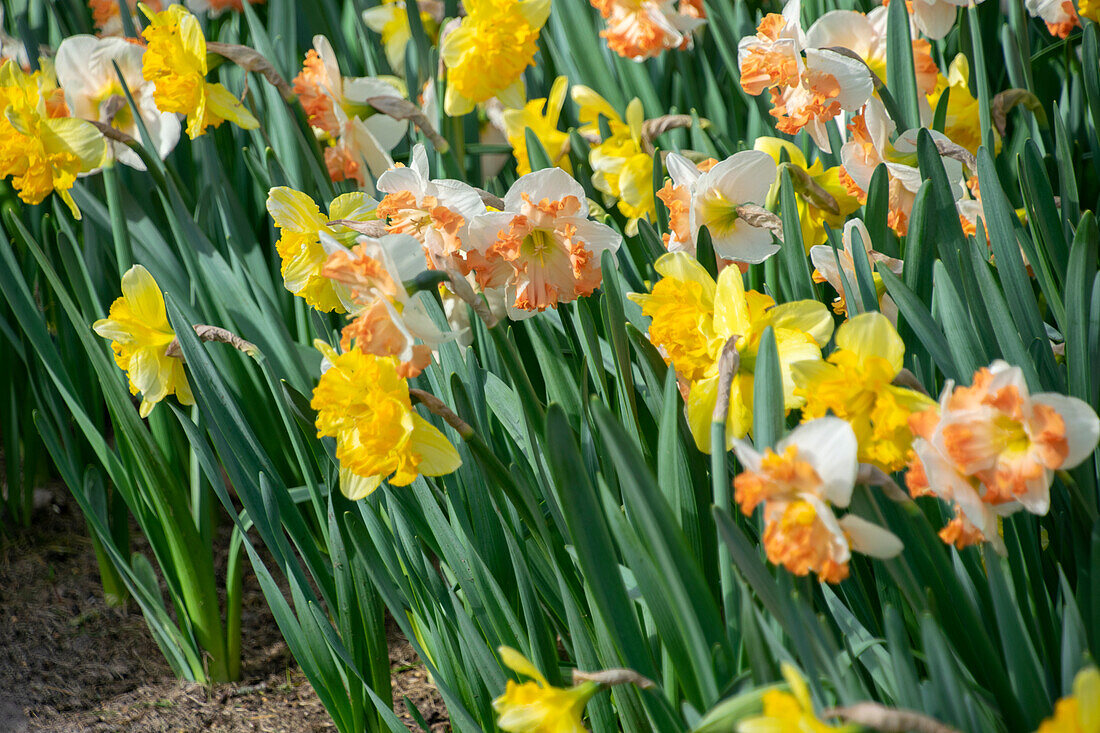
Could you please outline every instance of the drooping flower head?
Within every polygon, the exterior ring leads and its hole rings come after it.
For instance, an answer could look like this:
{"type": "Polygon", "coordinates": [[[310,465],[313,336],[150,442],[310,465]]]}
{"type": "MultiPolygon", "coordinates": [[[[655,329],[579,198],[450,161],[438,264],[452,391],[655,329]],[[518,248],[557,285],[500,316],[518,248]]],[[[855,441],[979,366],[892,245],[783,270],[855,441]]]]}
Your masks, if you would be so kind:
{"type": "Polygon", "coordinates": [[[446,436],[413,410],[406,381],[398,373],[398,360],[394,357],[381,357],[355,349],[339,354],[324,342],[316,341],[315,345],[324,355],[327,364],[314,391],[311,405],[317,412],[318,437],[336,438],[336,454],[341,470],[341,490],[349,499],[357,500],[371,494],[385,479],[395,486],[409,485],[418,475],[437,476],[451,473],[461,465],[461,458],[446,436]]]}
{"type": "Polygon", "coordinates": [[[783,383],[786,408],[800,407],[803,399],[796,394],[790,365],[800,361],[821,358],[821,347],[828,342],[834,325],[826,307],[817,301],[804,300],[777,305],[770,296],[754,291],[746,292],[739,269],[727,266],[719,275],[717,284],[695,258],[682,252],[664,254],[654,265],[661,278],[648,294],[631,293],[628,297],[642,307],[643,314],[650,318],[649,339],[676,370],[687,401],[688,422],[699,449],[709,453],[711,420],[718,397],[718,358],[725,342],[736,334],[739,367],[731,385],[726,436],[727,448],[751,430],[754,372],[761,336],[768,326],[774,329],[783,383]]]}
{"type": "Polygon", "coordinates": [[[456,116],[468,113],[478,104],[497,96],[506,107],[521,108],[525,101],[522,73],[527,66],[533,65],[539,34],[549,15],[551,0],[468,0],[464,4],[467,14],[456,29],[445,35],[440,48],[441,57],[447,70],[447,85],[443,108],[447,115],[456,116]]]}
{"type": "Polygon", "coordinates": [[[637,61],[657,56],[663,51],[680,48],[690,48],[693,44],[692,33],[704,23],[702,14],[696,14],[696,5],[677,4],[676,0],[589,0],[607,22],[607,28],[599,33],[606,40],[610,49],[622,57],[637,61]]]}
{"type": "Polygon", "coordinates": [[[69,117],[64,98],[48,68],[29,74],[23,71],[15,61],[9,59],[0,68],[0,178],[12,177],[12,183],[22,201],[28,204],[40,204],[51,191],[57,191],[77,220],[81,214],[69,192],[79,174],[91,171],[101,165],[107,150],[102,134],[88,122],[69,117]]]}
{"type": "Polygon", "coordinates": [[[151,274],[142,265],[135,265],[124,274],[121,283],[122,296],[112,303],[107,318],[96,321],[91,327],[98,335],[110,339],[116,362],[127,374],[131,393],[142,396],[140,411],[141,417],[147,417],[155,406],[168,395],[175,394],[181,404],[190,405],[194,402],[182,359],[167,355],[168,346],[175,340],[175,333],[168,322],[163,295],[151,274]]]}
{"type": "Polygon", "coordinates": [[[324,156],[330,176],[334,181],[355,180],[361,188],[367,187],[367,173],[375,179],[394,164],[389,152],[403,139],[409,123],[378,112],[368,100],[378,97],[404,97],[400,79],[373,77],[345,78],[341,73],[335,52],[327,38],[318,34],[313,40],[314,48],[308,51],[301,71],[293,81],[294,92],[298,94],[310,124],[318,138],[324,143],[324,156]]]}
{"type": "Polygon", "coordinates": [[[846,578],[852,549],[879,558],[893,557],[902,550],[901,542],[890,532],[850,513],[838,520],[832,508],[846,508],[850,502],[858,469],[856,437],[848,423],[836,417],[823,417],[802,424],[776,445],[775,450],[765,449],[762,454],[744,440],[734,440],[733,447],[744,469],[734,480],[735,499],[747,517],[763,503],[765,527],[763,542],[770,562],[783,566],[796,575],[817,574],[823,581],[836,583],[846,578]]]}
{"type": "Polygon", "coordinates": [[[149,24],[142,33],[148,44],[143,60],[143,74],[145,79],[155,85],[154,96],[157,106],[162,111],[187,115],[186,131],[191,140],[203,135],[209,126],[217,127],[227,120],[244,129],[255,129],[260,123],[229,90],[219,83],[206,82],[208,70],[205,38],[197,19],[183,5],[173,4],[163,11],[154,13],[148,6],[140,3],[139,7],[149,20],[149,24]]]}
{"type": "MultiPolygon", "coordinates": [[[[58,48],[55,63],[58,80],[64,92],[66,104],[74,117],[93,120],[112,126],[134,139],[140,139],[139,128],[115,69],[116,64],[133,98],[142,122],[156,146],[156,152],[163,159],[178,143],[181,127],[178,117],[174,113],[161,111],[156,107],[154,85],[145,81],[142,71],[144,48],[120,38],[98,38],[88,35],[76,35],[64,39],[58,48]]],[[[110,151],[117,160],[139,170],[145,170],[145,164],[137,154],[121,142],[109,141],[110,151]]]]}
{"type": "Polygon", "coordinates": [[[857,437],[860,462],[873,464],[889,474],[906,466],[913,437],[908,420],[910,414],[934,407],[934,401],[919,392],[891,384],[902,368],[904,344],[888,318],[877,311],[858,315],[841,325],[836,333],[836,348],[825,361],[807,361],[794,364],[793,371],[799,394],[807,400],[801,409],[804,422],[832,413],[848,422],[857,437]]]}
{"type": "Polygon", "coordinates": [[[508,304],[515,316],[541,311],[589,295],[600,285],[602,278],[600,258],[605,250],[615,251],[621,244],[621,236],[609,227],[588,219],[588,204],[582,187],[562,169],[550,167],[519,178],[504,198],[504,211],[481,214],[470,225],[467,258],[482,288],[505,287],[508,304]]]}
{"type": "Polygon", "coordinates": [[[532,680],[518,684],[512,680],[507,680],[504,694],[493,700],[493,707],[498,716],[497,725],[501,730],[518,733],[582,733],[586,730],[582,721],[585,706],[600,687],[595,682],[587,681],[567,689],[553,687],[532,663],[516,650],[509,647],[500,647],[498,651],[504,664],[517,673],[532,680]]]}
{"type": "Polygon", "coordinates": [[[280,233],[276,248],[282,260],[281,269],[286,289],[304,299],[311,306],[321,311],[344,311],[341,295],[332,281],[322,275],[322,270],[328,257],[321,241],[321,232],[327,233],[346,247],[355,239],[356,233],[342,226],[330,227],[327,222],[339,219],[361,221],[373,220],[377,204],[364,193],[344,194],[333,200],[329,207],[329,217],[322,216],[317,204],[306,194],[287,187],[277,187],[270,190],[267,202],[267,209],[280,233]]]}

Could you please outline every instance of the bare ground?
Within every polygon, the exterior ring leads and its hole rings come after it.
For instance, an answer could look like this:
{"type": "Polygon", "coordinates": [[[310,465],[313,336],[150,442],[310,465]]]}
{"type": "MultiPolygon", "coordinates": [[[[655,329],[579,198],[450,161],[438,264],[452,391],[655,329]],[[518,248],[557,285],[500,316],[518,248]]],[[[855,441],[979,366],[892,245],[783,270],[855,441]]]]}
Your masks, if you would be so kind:
{"type": "MultiPolygon", "coordinates": [[[[186,731],[316,733],[336,730],[320,702],[291,657],[270,614],[254,577],[246,570],[242,620],[242,682],[210,688],[174,680],[134,603],[123,609],[108,607],[103,600],[94,554],[82,517],[74,503],[60,487],[51,489],[31,528],[0,539],[0,733],[133,731],[137,732],[186,731]]],[[[434,733],[448,730],[445,708],[410,645],[391,626],[389,651],[397,712],[411,729],[420,730],[401,702],[405,695],[415,704],[434,733]]]]}

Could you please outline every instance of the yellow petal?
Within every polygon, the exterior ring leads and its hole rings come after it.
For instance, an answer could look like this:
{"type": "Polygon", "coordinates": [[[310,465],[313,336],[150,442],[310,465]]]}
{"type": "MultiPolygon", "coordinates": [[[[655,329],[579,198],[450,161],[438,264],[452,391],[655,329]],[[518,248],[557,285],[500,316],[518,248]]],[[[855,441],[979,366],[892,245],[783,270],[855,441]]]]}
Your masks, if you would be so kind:
{"type": "Polygon", "coordinates": [[[782,304],[768,310],[757,326],[760,331],[767,325],[772,325],[776,330],[789,329],[806,332],[820,346],[826,345],[832,335],[834,324],[833,318],[826,306],[821,302],[809,300],[802,300],[782,304]]]}
{"type": "Polygon", "coordinates": [[[787,141],[773,137],[758,137],[754,144],[754,149],[760,151],[767,153],[778,164],[781,160],[781,152],[785,150],[788,156],[788,160],[799,167],[805,169],[807,168],[806,158],[798,147],[787,141]]]}
{"type": "Polygon", "coordinates": [[[604,115],[608,120],[621,121],[619,115],[605,99],[592,89],[583,85],[574,85],[571,90],[571,97],[578,108],[578,117],[582,124],[588,125],[597,123],[600,114],[604,115]]]}
{"type": "Polygon", "coordinates": [[[121,283],[121,291],[135,317],[146,327],[160,330],[168,328],[164,300],[160,289],[155,280],[145,267],[136,264],[123,275],[121,283]]]}
{"type": "Polygon", "coordinates": [[[362,477],[342,467],[339,474],[341,492],[350,500],[357,501],[373,493],[382,483],[382,476],[362,477]]]}
{"type": "Polygon", "coordinates": [[[684,252],[675,252],[662,255],[654,265],[655,270],[663,277],[684,281],[696,282],[702,287],[704,297],[710,299],[714,297],[716,286],[715,281],[695,258],[684,252]]]}
{"type": "Polygon", "coordinates": [[[340,195],[332,201],[329,207],[330,219],[350,219],[359,220],[372,217],[374,211],[377,207],[377,202],[365,193],[359,192],[353,192],[340,195]]]}
{"type": "Polygon", "coordinates": [[[420,455],[420,461],[417,467],[418,473],[429,476],[438,476],[451,473],[461,467],[462,461],[456,449],[443,433],[420,416],[414,413],[412,417],[413,429],[410,440],[412,451],[420,455]]]}
{"type": "Polygon", "coordinates": [[[1100,731],[1100,670],[1093,665],[1076,674],[1073,686],[1073,693],[1078,702],[1079,720],[1082,731],[1100,731]]]}
{"type": "Polygon", "coordinates": [[[324,226],[325,222],[316,203],[307,195],[288,187],[276,187],[270,189],[267,201],[267,210],[277,227],[298,233],[314,234],[324,226]]]}
{"type": "Polygon", "coordinates": [[[568,78],[564,76],[558,76],[554,81],[548,96],[546,104],[546,122],[549,127],[556,128],[568,89],[568,78]]]}
{"type": "Polygon", "coordinates": [[[548,682],[542,674],[534,665],[534,664],[518,651],[513,648],[506,646],[500,646],[498,652],[502,661],[507,667],[519,674],[537,681],[543,686],[548,686],[548,682]]]}
{"type": "Polygon", "coordinates": [[[735,266],[727,266],[719,275],[715,296],[714,317],[715,333],[725,338],[735,335],[747,338],[752,328],[748,303],[740,270],[735,266]]]}
{"type": "Polygon", "coordinates": [[[856,316],[840,326],[836,335],[836,347],[856,353],[862,361],[872,357],[884,358],[890,363],[896,375],[903,368],[904,343],[887,317],[879,312],[868,312],[856,316]]]}
{"type": "Polygon", "coordinates": [[[232,122],[243,129],[254,129],[259,127],[259,122],[237,97],[221,84],[206,83],[205,90],[207,113],[220,119],[232,122]]]}

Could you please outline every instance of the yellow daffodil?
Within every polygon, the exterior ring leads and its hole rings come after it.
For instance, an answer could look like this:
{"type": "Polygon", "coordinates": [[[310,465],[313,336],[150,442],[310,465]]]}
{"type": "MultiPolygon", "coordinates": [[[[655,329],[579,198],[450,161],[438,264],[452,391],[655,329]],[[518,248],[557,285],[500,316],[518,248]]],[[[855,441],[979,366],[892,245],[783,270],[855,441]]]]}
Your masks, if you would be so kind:
{"type": "Polygon", "coordinates": [[[787,663],[782,663],[781,671],[791,691],[773,690],[766,691],[762,698],[764,710],[762,715],[739,723],[736,728],[736,733],[777,733],[781,731],[798,731],[802,733],[823,733],[829,731],[854,731],[859,729],[854,726],[834,726],[826,724],[816,716],[807,684],[796,669],[787,663]]]}
{"type": "MultiPolygon", "coordinates": [[[[363,11],[362,18],[367,27],[380,35],[388,63],[395,74],[405,77],[406,48],[412,37],[406,3],[402,0],[384,0],[381,4],[363,11]]],[[[432,14],[422,9],[419,14],[421,23],[429,42],[434,45],[438,30],[438,23],[432,14]]],[[[421,2],[417,5],[423,9],[429,2],[421,2]]]]}
{"type": "Polygon", "coordinates": [[[598,683],[588,681],[570,688],[554,688],[532,663],[518,651],[509,647],[500,647],[498,651],[504,664],[517,673],[533,680],[519,684],[512,680],[507,681],[504,694],[493,701],[493,707],[498,715],[498,727],[502,730],[517,733],[582,733],[586,730],[582,721],[585,705],[599,689],[598,683]]]}
{"type": "Polygon", "coordinates": [[[205,38],[196,18],[182,5],[174,4],[162,12],[154,13],[146,5],[138,5],[149,20],[149,24],[142,33],[148,44],[143,61],[143,73],[146,80],[155,84],[154,98],[161,112],[173,112],[187,115],[186,133],[193,139],[203,135],[209,126],[217,127],[226,119],[245,129],[252,129],[259,126],[258,121],[228,89],[219,83],[206,82],[208,69],[205,38]]]}
{"type": "Polygon", "coordinates": [[[370,494],[385,480],[396,486],[409,485],[418,475],[437,476],[451,473],[461,465],[460,456],[446,436],[412,409],[408,384],[398,373],[399,362],[396,357],[382,357],[356,349],[340,354],[322,341],[316,341],[315,345],[324,355],[327,362],[310,404],[317,412],[316,424],[319,437],[335,437],[337,445],[336,456],[340,463],[341,492],[351,500],[358,500],[370,494]]]}
{"type": "Polygon", "coordinates": [[[181,359],[167,355],[167,349],[175,338],[175,333],[169,324],[162,293],[152,276],[144,267],[137,265],[124,273],[121,284],[122,296],[113,302],[107,318],[96,321],[92,326],[97,335],[111,339],[117,365],[127,372],[131,393],[143,395],[139,414],[146,418],[157,403],[170,394],[175,394],[181,404],[191,405],[194,401],[181,359]]]}
{"type": "Polygon", "coordinates": [[[806,300],[777,305],[770,296],[754,291],[745,292],[741,274],[736,267],[725,267],[716,283],[694,258],[682,252],[664,254],[654,265],[661,277],[649,294],[629,294],[650,319],[649,338],[675,368],[687,392],[688,420],[699,450],[710,453],[710,428],[718,390],[718,358],[725,341],[736,335],[739,366],[732,383],[726,434],[727,449],[751,430],[754,369],[761,335],[769,325],[774,330],[780,363],[786,408],[802,406],[803,398],[796,394],[791,368],[795,362],[821,358],[821,346],[827,343],[833,331],[833,320],[823,303],[806,300]]]}
{"type": "Polygon", "coordinates": [[[101,165],[107,149],[102,135],[91,123],[69,117],[64,101],[49,69],[27,74],[15,61],[7,60],[0,69],[0,178],[12,177],[12,183],[22,201],[29,204],[40,204],[51,191],[57,191],[75,218],[80,220],[80,212],[69,192],[79,174],[91,171],[101,165]]]}
{"type": "Polygon", "coordinates": [[[527,66],[533,65],[539,34],[549,15],[551,0],[469,0],[464,3],[467,14],[456,29],[445,36],[440,47],[441,58],[447,70],[447,84],[444,105],[445,114],[455,116],[469,113],[478,104],[497,96],[505,107],[521,108],[525,101],[522,73],[527,66]]]}
{"type": "Polygon", "coordinates": [[[555,79],[547,98],[534,99],[527,102],[522,109],[506,109],[502,115],[508,142],[512,146],[519,173],[524,176],[531,171],[526,142],[526,129],[530,128],[536,135],[553,164],[572,174],[571,164],[568,154],[569,137],[567,133],[558,129],[558,123],[568,86],[568,79],[562,75],[555,79]]]}
{"type": "Polygon", "coordinates": [[[1095,666],[1091,665],[1079,671],[1074,680],[1072,694],[1055,702],[1054,716],[1043,721],[1036,733],[1095,733],[1100,730],[1100,670],[1095,666]]]}
{"type": "Polygon", "coordinates": [[[887,317],[877,312],[869,312],[857,316],[841,325],[836,333],[836,349],[825,361],[813,360],[792,365],[797,388],[796,393],[807,400],[801,410],[805,421],[831,414],[848,421],[858,439],[860,462],[872,464],[889,473],[899,470],[906,464],[913,437],[908,422],[910,414],[934,407],[934,401],[921,393],[891,384],[903,367],[904,343],[887,317]]]}
{"type": "MultiPolygon", "coordinates": [[[[934,90],[927,97],[930,108],[935,111],[944,92],[949,90],[946,119],[944,134],[954,142],[975,154],[982,143],[981,129],[979,115],[979,103],[970,92],[969,65],[966,55],[958,54],[950,65],[947,78],[939,74],[934,90]]],[[[1001,139],[995,128],[993,132],[996,150],[1000,149],[1001,139]]]]}
{"type": "Polygon", "coordinates": [[[331,201],[328,218],[322,215],[316,203],[306,194],[287,187],[277,187],[270,190],[267,202],[267,209],[280,233],[276,248],[282,260],[281,271],[286,289],[305,300],[317,310],[344,312],[342,301],[334,283],[321,274],[328,256],[321,242],[321,231],[329,234],[346,247],[355,239],[356,233],[344,227],[329,227],[327,222],[339,219],[365,221],[373,219],[377,204],[364,193],[344,194],[331,201]]]}
{"type": "MultiPolygon", "coordinates": [[[[773,137],[758,137],[754,144],[754,149],[765,152],[779,165],[785,152],[790,165],[802,171],[825,193],[832,197],[838,207],[835,212],[824,207],[825,202],[810,193],[799,190],[798,182],[794,180],[798,194],[796,200],[804,247],[808,253],[810,247],[824,244],[827,238],[825,224],[834,229],[842,227],[847,217],[860,207],[860,201],[850,194],[839,178],[840,166],[825,169],[820,159],[809,166],[801,150],[789,142],[773,137]]],[[[778,177],[768,195],[769,202],[776,200],[778,193],[778,177]]]]}
{"type": "Polygon", "coordinates": [[[594,187],[615,201],[620,212],[628,218],[627,235],[636,233],[637,221],[642,218],[652,219],[655,214],[653,183],[653,156],[643,139],[644,111],[640,100],[635,98],[627,106],[624,120],[605,99],[588,87],[577,85],[572,88],[573,101],[578,105],[583,134],[600,141],[591,146],[589,159],[594,171],[592,179],[594,187]],[[606,118],[610,135],[604,138],[598,121],[600,114],[606,118]]]}

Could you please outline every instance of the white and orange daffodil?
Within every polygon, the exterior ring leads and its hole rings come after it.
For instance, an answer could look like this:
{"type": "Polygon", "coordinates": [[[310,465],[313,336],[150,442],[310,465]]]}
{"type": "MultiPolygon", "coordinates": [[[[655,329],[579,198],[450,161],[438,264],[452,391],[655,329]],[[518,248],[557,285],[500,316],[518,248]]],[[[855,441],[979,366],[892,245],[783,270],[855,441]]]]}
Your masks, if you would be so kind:
{"type": "Polygon", "coordinates": [[[680,154],[670,153],[665,160],[673,186],[661,196],[670,210],[670,237],[667,245],[670,251],[695,251],[699,230],[703,225],[708,228],[716,255],[722,259],[755,264],[762,262],[780,249],[769,230],[751,225],[738,214],[738,207],[744,204],[764,204],[776,175],[776,166],[772,157],[761,151],[750,150],[739,152],[703,171],[680,154]]]}
{"type": "Polygon", "coordinates": [[[523,317],[591,294],[602,282],[601,258],[602,252],[618,250],[622,238],[613,228],[588,219],[588,203],[581,185],[559,167],[540,170],[519,178],[504,197],[504,210],[488,212],[471,221],[466,257],[482,289],[504,287],[509,315],[514,318],[523,317]]]}
{"type": "Polygon", "coordinates": [[[693,44],[692,33],[705,23],[701,10],[695,4],[674,0],[590,0],[592,4],[606,21],[607,27],[599,33],[606,40],[610,49],[622,57],[637,61],[657,56],[663,51],[679,48],[691,48],[693,44]]]}
{"type": "Polygon", "coordinates": [[[981,540],[972,533],[974,528],[1004,551],[996,531],[995,515],[1009,515],[1021,509],[1044,516],[1050,508],[1050,489],[1055,471],[1073,468],[1088,458],[1100,439],[1100,419],[1088,404],[1075,398],[1055,393],[1030,394],[1021,369],[997,360],[989,367],[978,370],[969,388],[946,384],[938,408],[914,415],[909,421],[916,437],[907,483],[913,495],[934,494],[961,510],[960,526],[945,530],[956,535],[961,528],[972,531],[969,539],[959,545],[981,540]]]}
{"type": "MultiPolygon", "coordinates": [[[[889,176],[889,210],[888,220],[892,229],[900,235],[907,233],[909,215],[923,179],[917,164],[917,145],[918,129],[911,129],[900,134],[891,142],[891,137],[896,127],[877,98],[871,98],[860,114],[854,117],[849,127],[851,139],[842,146],[841,156],[844,172],[841,178],[855,196],[865,196],[876,168],[885,163],[889,176]]],[[[962,197],[964,188],[963,166],[956,158],[940,155],[955,201],[962,197]]],[[[945,135],[933,130],[928,131],[936,142],[953,143],[945,135]]]]}
{"type": "Polygon", "coordinates": [[[1025,6],[1030,16],[1040,18],[1046,25],[1051,34],[1060,38],[1066,38],[1073,29],[1081,26],[1080,18],[1072,0],[1025,0],[1025,6]]]}
{"type": "Polygon", "coordinates": [[[821,359],[821,350],[833,333],[833,320],[824,304],[809,299],[777,305],[772,297],[756,291],[745,291],[741,274],[737,267],[725,267],[716,282],[694,257],[684,252],[663,254],[653,266],[661,277],[649,293],[632,293],[628,297],[641,306],[643,314],[651,319],[647,337],[676,370],[686,401],[688,423],[700,451],[711,452],[710,430],[713,412],[718,398],[719,357],[725,343],[737,335],[738,367],[731,386],[726,431],[727,448],[751,430],[754,370],[761,337],[768,325],[774,329],[787,409],[800,406],[805,400],[797,395],[791,368],[797,361],[821,359]]]}
{"type": "MultiPolygon", "coordinates": [[[[30,58],[26,46],[21,39],[8,35],[3,29],[4,9],[0,6],[0,66],[7,60],[12,60],[25,72],[30,72],[30,58]]],[[[115,5],[117,10],[117,1],[115,5]]]]}
{"type": "Polygon", "coordinates": [[[735,440],[732,447],[744,469],[734,480],[735,498],[745,515],[751,515],[758,505],[763,504],[765,527],[763,542],[769,561],[783,566],[796,575],[806,575],[812,571],[823,581],[835,583],[846,578],[852,551],[883,559],[894,557],[903,549],[901,541],[891,532],[850,512],[837,520],[834,508],[844,509],[849,505],[859,469],[857,438],[848,423],[836,417],[822,417],[802,424],[772,448],[759,452],[747,441],[735,440]]]}
{"type": "Polygon", "coordinates": [[[875,265],[882,263],[893,273],[900,275],[904,262],[873,250],[869,232],[861,219],[851,219],[845,225],[842,237],[842,246],[835,253],[830,245],[816,245],[810,249],[810,258],[815,270],[812,277],[818,282],[828,282],[839,295],[834,307],[835,312],[849,314],[847,303],[853,296],[853,291],[858,292],[854,257],[861,247],[866,254],[871,271],[880,311],[896,324],[897,320],[897,308],[890,296],[885,293],[885,287],[880,275],[875,271],[875,265]],[[860,241],[855,241],[857,233],[860,241]]]}
{"type": "Polygon", "coordinates": [[[437,328],[420,299],[410,295],[403,284],[426,270],[427,264],[420,243],[407,234],[386,235],[378,239],[361,236],[350,251],[325,231],[319,237],[328,257],[320,274],[344,288],[338,291],[347,295],[344,304],[351,322],[342,332],[341,348],[346,352],[354,346],[367,354],[398,358],[398,375],[405,378],[418,376],[431,361],[433,350],[457,335],[437,328]]]}
{"type": "MultiPolygon", "coordinates": [[[[141,119],[155,146],[155,152],[163,159],[172,151],[180,138],[181,126],[179,119],[175,114],[159,110],[154,99],[154,85],[146,81],[142,73],[143,47],[119,38],[99,38],[89,35],[76,35],[64,39],[58,47],[54,63],[58,81],[65,95],[65,101],[73,117],[95,121],[112,126],[134,139],[141,139],[138,124],[126,99],[115,65],[132,96],[141,119]]],[[[135,152],[121,142],[108,140],[107,145],[115,160],[139,170],[145,170],[145,164],[135,152]]]]}
{"type": "Polygon", "coordinates": [[[804,128],[822,151],[831,152],[827,126],[843,111],[854,113],[871,97],[874,89],[870,73],[864,63],[832,50],[807,47],[807,39],[798,22],[798,1],[794,0],[785,8],[784,15],[769,14],[761,21],[756,35],[743,38],[739,43],[738,56],[742,89],[753,96],[770,89],[773,108],[770,114],[775,118],[778,131],[793,135],[804,128]]]}
{"type": "Polygon", "coordinates": [[[354,179],[361,188],[369,189],[368,181],[376,178],[394,165],[389,152],[401,141],[408,129],[408,122],[378,112],[368,101],[377,97],[404,98],[398,79],[377,77],[343,78],[335,53],[327,38],[318,34],[313,40],[314,48],[308,51],[302,70],[294,80],[294,88],[316,133],[326,144],[324,155],[329,174],[334,181],[354,179]]]}
{"type": "Polygon", "coordinates": [[[479,193],[469,185],[457,180],[430,178],[427,155],[423,145],[417,144],[413,149],[408,167],[400,166],[392,168],[378,177],[377,188],[386,194],[379,203],[376,216],[385,222],[388,233],[412,235],[423,247],[429,268],[464,274],[469,270],[462,255],[471,220],[488,211],[479,193]]]}
{"type": "Polygon", "coordinates": [[[913,23],[926,36],[931,39],[938,40],[944,38],[955,25],[958,8],[978,4],[984,0],[912,0],[909,9],[913,23]]]}

